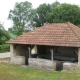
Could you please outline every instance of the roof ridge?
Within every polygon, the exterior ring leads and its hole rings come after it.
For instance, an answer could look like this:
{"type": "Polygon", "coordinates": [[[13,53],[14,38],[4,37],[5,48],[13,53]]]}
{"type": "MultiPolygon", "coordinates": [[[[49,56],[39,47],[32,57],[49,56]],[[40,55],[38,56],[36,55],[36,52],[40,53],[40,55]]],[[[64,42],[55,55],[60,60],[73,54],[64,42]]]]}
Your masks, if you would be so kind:
{"type": "Polygon", "coordinates": [[[74,36],[75,34],[78,39],[80,42],[80,38],[79,37],[73,29],[69,24],[71,22],[67,22],[67,24],[74,34],[74,36]]]}

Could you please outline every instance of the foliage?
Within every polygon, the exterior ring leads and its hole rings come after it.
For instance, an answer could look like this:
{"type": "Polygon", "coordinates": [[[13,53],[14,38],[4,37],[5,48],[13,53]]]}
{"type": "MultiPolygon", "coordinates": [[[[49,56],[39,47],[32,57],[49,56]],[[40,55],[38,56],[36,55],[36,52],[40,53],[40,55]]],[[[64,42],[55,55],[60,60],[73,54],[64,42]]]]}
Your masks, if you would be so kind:
{"type": "Polygon", "coordinates": [[[4,44],[0,45],[0,53],[7,52],[9,52],[10,48],[10,45],[8,44],[4,44]]]}
{"type": "Polygon", "coordinates": [[[12,39],[17,37],[18,36],[14,34],[10,31],[8,31],[9,34],[11,38],[12,39]]]}
{"type": "Polygon", "coordinates": [[[15,65],[4,63],[0,63],[0,79],[3,80],[80,80],[80,70],[78,69],[79,70],[75,69],[77,70],[71,70],[59,72],[56,72],[52,71],[54,72],[50,71],[43,70],[28,68],[22,68],[21,66],[15,65]]]}
{"type": "Polygon", "coordinates": [[[38,27],[39,27],[45,24],[46,23],[47,23],[46,17],[48,17],[45,15],[51,11],[51,7],[50,4],[43,3],[45,4],[41,4],[36,10],[35,17],[34,16],[35,26],[38,27]]]}
{"type": "Polygon", "coordinates": [[[4,42],[10,39],[10,35],[9,35],[8,31],[6,31],[1,23],[0,24],[0,45],[6,43],[4,42]]]}
{"type": "Polygon", "coordinates": [[[80,26],[80,18],[79,20],[80,16],[80,7],[77,5],[65,4],[67,3],[61,4],[57,1],[51,4],[48,4],[44,3],[40,5],[35,9],[32,8],[32,4],[30,2],[24,1],[26,2],[16,3],[14,9],[12,10],[10,10],[9,16],[9,20],[10,18],[13,22],[13,27],[8,29],[10,30],[9,31],[17,35],[19,35],[23,34],[23,33],[28,31],[32,29],[35,29],[35,27],[39,27],[45,24],[50,23],[55,23],[66,22],[70,22],[78,26],[80,26]]]}
{"type": "Polygon", "coordinates": [[[39,27],[47,23],[59,23],[66,22],[70,22],[76,25],[80,25],[80,18],[79,20],[80,16],[80,7],[76,5],[66,4],[67,3],[61,4],[57,1],[51,4],[45,4],[45,3],[40,5],[36,10],[36,12],[34,20],[36,24],[36,25],[34,26],[39,27]]]}
{"type": "Polygon", "coordinates": [[[10,30],[8,31],[10,31],[17,35],[20,35],[24,32],[29,28],[28,25],[29,23],[30,25],[31,17],[32,19],[31,14],[32,4],[30,2],[26,1],[24,2],[16,3],[14,9],[12,10],[10,10],[9,15],[9,20],[10,18],[13,22],[13,27],[8,29],[10,30]]]}
{"type": "Polygon", "coordinates": [[[80,16],[80,7],[76,6],[78,5],[65,4],[60,4],[62,5],[57,6],[54,8],[53,8],[52,12],[51,12],[47,15],[50,17],[47,17],[53,21],[51,22],[59,22],[57,23],[62,22],[71,22],[75,24],[75,25],[79,25],[80,23],[80,18],[79,20],[80,16]]]}
{"type": "Polygon", "coordinates": [[[60,2],[56,1],[55,2],[51,4],[52,9],[53,8],[57,6],[60,6],[60,2]]]}
{"type": "Polygon", "coordinates": [[[33,15],[35,15],[34,20],[36,24],[34,25],[37,27],[39,27],[47,23],[52,23],[53,22],[50,18],[49,20],[49,15],[46,14],[48,14],[53,11],[52,10],[54,7],[55,9],[55,7],[60,5],[61,4],[57,1],[51,4],[45,4],[47,3],[42,4],[36,9],[36,13],[33,15]]]}

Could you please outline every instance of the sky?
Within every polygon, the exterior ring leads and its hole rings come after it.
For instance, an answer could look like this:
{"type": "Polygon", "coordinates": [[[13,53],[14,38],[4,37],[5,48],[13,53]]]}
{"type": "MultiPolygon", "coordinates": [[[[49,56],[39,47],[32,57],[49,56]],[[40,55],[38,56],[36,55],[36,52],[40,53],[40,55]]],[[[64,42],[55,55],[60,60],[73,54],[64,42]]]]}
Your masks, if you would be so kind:
{"type": "MultiPolygon", "coordinates": [[[[6,30],[8,30],[8,28],[12,27],[12,21],[8,20],[9,11],[12,9],[14,9],[14,6],[16,2],[22,2],[27,1],[31,3],[32,3],[33,7],[33,8],[37,8],[40,4],[46,3],[50,3],[50,4],[56,1],[56,0],[4,0],[0,0],[0,21],[3,25],[6,30]]],[[[61,3],[68,3],[73,4],[80,5],[80,0],[58,0],[57,1],[61,3]]]]}

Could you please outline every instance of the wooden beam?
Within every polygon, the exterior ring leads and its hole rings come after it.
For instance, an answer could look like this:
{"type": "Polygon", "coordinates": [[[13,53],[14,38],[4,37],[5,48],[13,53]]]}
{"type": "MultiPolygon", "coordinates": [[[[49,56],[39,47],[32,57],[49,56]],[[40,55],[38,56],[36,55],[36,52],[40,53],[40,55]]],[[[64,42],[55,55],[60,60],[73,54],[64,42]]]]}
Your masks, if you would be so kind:
{"type": "Polygon", "coordinates": [[[54,60],[53,57],[54,56],[53,53],[53,48],[51,48],[51,60],[53,61],[54,60]]]}

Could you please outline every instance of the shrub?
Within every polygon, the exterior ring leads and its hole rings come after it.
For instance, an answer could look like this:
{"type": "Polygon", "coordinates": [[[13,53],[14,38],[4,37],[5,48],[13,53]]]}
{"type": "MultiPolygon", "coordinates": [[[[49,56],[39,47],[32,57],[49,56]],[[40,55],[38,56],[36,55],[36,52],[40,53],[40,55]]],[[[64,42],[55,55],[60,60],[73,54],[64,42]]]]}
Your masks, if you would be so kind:
{"type": "Polygon", "coordinates": [[[8,44],[4,44],[0,45],[0,53],[7,52],[11,51],[10,50],[10,45],[8,44]]]}

